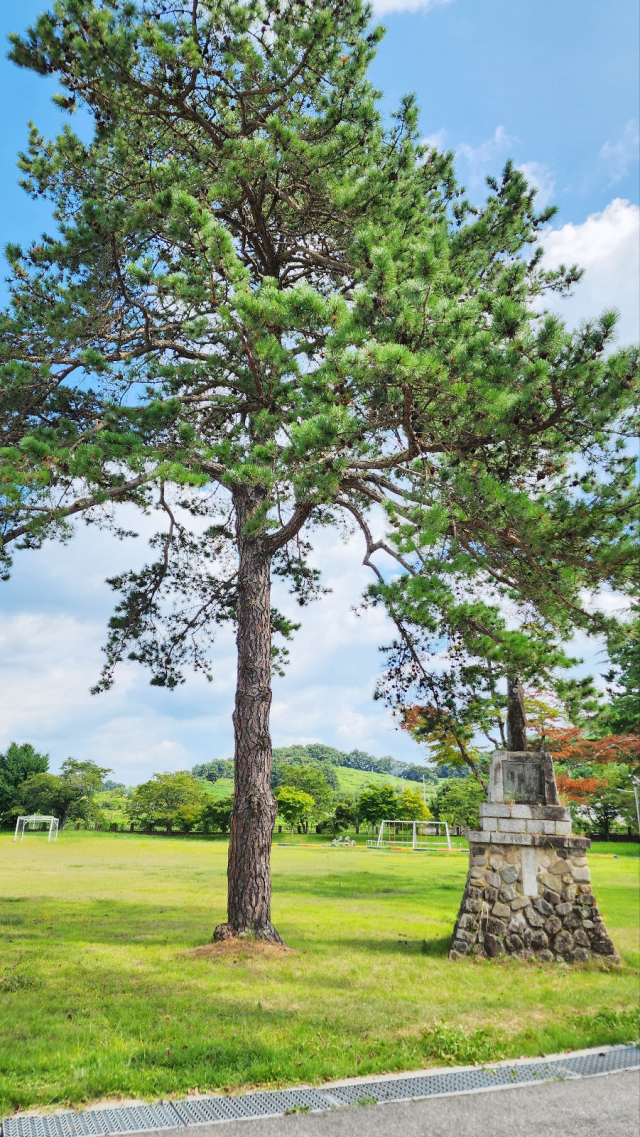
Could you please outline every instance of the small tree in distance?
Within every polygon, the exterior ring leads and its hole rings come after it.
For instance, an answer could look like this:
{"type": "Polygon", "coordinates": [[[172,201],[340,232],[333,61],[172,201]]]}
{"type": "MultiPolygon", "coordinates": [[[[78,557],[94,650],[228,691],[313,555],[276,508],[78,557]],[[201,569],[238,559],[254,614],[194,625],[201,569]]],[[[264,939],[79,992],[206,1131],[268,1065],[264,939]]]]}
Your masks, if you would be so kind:
{"type": "Polygon", "coordinates": [[[431,807],[436,818],[456,827],[475,830],[479,828],[479,806],[486,798],[484,790],[475,778],[470,776],[463,779],[456,779],[446,783],[439,788],[431,802],[431,807]]]}
{"type": "Polygon", "coordinates": [[[330,829],[335,835],[348,829],[354,825],[359,832],[359,818],[352,799],[340,801],[336,804],[332,814],[322,823],[322,827],[318,827],[318,832],[330,829]]]}
{"type": "Polygon", "coordinates": [[[303,824],[309,820],[313,814],[316,804],[313,797],[309,794],[292,786],[283,785],[277,791],[276,796],[278,813],[291,827],[292,834],[297,824],[303,824]]]}
{"type": "Polygon", "coordinates": [[[418,790],[406,787],[397,794],[396,819],[405,820],[428,820],[433,816],[429,808],[424,801],[422,795],[418,790]]]}
{"type": "Polygon", "coordinates": [[[277,800],[280,801],[280,790],[286,787],[294,788],[310,796],[313,802],[313,806],[310,817],[318,820],[328,812],[333,800],[333,791],[322,771],[313,766],[297,765],[283,768],[281,773],[280,784],[276,793],[277,800]]]}
{"type": "Polygon", "coordinates": [[[42,772],[34,774],[25,781],[20,788],[21,811],[51,814],[57,817],[61,829],[70,821],[76,820],[87,823],[100,819],[94,800],[95,796],[101,789],[103,780],[112,770],[99,766],[90,760],[77,760],[70,757],[62,763],[60,776],[42,772]]]}
{"type": "Polygon", "coordinates": [[[199,820],[207,798],[206,792],[198,781],[185,771],[174,773],[157,773],[147,782],[137,787],[132,795],[127,798],[125,809],[131,821],[149,828],[160,825],[168,834],[176,827],[186,830],[194,828],[199,820]]]}
{"type": "Polygon", "coordinates": [[[359,821],[374,829],[383,820],[428,820],[432,816],[419,791],[406,788],[398,793],[389,783],[381,785],[371,785],[361,792],[355,806],[359,821]]]}

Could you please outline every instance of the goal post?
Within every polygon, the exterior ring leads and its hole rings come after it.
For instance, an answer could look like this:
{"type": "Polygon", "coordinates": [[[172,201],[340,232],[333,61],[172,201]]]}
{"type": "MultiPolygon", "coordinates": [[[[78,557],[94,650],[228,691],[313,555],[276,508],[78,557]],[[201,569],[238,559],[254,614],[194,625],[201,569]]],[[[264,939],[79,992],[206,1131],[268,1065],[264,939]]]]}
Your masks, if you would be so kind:
{"type": "Polygon", "coordinates": [[[46,824],[48,827],[48,837],[47,844],[51,841],[52,833],[54,836],[54,842],[57,841],[58,829],[58,819],[50,815],[21,815],[17,817],[14,839],[14,844],[17,839],[19,831],[21,833],[20,840],[22,842],[26,828],[35,829],[40,825],[46,824]]]}
{"type": "Polygon", "coordinates": [[[423,820],[419,821],[410,821],[398,819],[385,819],[381,821],[376,841],[367,841],[368,847],[383,848],[409,848],[413,850],[425,850],[441,848],[452,849],[449,827],[446,821],[423,820]]]}

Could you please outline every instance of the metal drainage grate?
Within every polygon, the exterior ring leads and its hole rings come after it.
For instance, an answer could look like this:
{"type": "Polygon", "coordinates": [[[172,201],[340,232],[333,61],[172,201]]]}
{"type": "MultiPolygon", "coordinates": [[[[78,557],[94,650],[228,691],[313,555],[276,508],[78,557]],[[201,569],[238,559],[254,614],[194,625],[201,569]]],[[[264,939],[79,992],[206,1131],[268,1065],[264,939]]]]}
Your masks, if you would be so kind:
{"type": "Polygon", "coordinates": [[[2,1127],[2,1137],[95,1137],[178,1128],[243,1119],[256,1119],[282,1115],[289,1111],[319,1111],[362,1104],[406,1101],[429,1097],[589,1076],[640,1067],[640,1046],[629,1045],[537,1062],[525,1061],[506,1065],[442,1071],[382,1080],[375,1078],[355,1084],[333,1085],[321,1089],[305,1088],[193,1099],[176,1102],[40,1115],[5,1117],[2,1127]]]}

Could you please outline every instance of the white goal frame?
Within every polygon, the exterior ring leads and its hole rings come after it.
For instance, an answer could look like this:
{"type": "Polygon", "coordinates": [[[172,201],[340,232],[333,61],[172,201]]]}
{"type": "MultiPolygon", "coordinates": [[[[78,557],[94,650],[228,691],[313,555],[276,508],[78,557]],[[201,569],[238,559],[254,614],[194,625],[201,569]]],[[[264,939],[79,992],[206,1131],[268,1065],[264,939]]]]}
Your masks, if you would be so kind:
{"type": "Polygon", "coordinates": [[[426,851],[430,849],[446,848],[452,850],[452,845],[448,823],[444,821],[425,820],[421,821],[410,821],[398,819],[383,819],[381,823],[376,841],[367,841],[368,846],[374,848],[385,848],[398,847],[426,851]],[[426,838],[430,836],[440,836],[439,830],[444,830],[444,840],[428,842],[426,838]],[[387,833],[385,837],[385,826],[387,833]]]}
{"type": "Polygon", "coordinates": [[[48,839],[47,843],[51,842],[52,832],[54,835],[54,842],[57,842],[58,828],[58,819],[50,815],[20,815],[17,819],[14,837],[14,844],[17,839],[19,830],[21,830],[21,841],[23,840],[26,827],[35,828],[36,823],[49,823],[48,839]]]}

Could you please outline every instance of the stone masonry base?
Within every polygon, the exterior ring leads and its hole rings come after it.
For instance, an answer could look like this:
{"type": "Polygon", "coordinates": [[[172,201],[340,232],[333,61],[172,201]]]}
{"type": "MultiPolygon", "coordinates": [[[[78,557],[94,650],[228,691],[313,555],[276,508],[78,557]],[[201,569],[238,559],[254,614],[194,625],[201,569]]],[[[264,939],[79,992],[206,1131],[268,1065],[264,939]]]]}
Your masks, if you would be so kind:
{"type": "Polygon", "coordinates": [[[468,955],[486,958],[509,955],[520,959],[580,963],[603,957],[612,962],[618,959],[592,892],[586,850],[590,842],[582,837],[530,835],[527,845],[516,843],[519,837],[505,834],[504,844],[494,833],[490,842],[481,841],[481,833],[470,833],[470,863],[467,882],[448,958],[456,960],[468,955]]]}

